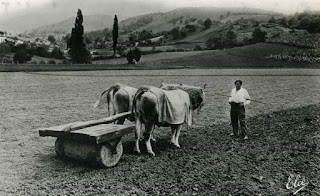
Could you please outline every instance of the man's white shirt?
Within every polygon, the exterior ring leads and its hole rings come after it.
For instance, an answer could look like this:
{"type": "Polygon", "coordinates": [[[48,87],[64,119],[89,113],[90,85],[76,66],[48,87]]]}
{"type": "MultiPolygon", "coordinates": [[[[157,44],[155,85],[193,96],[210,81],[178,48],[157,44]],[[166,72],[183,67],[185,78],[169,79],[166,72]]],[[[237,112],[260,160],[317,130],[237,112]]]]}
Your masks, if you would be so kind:
{"type": "Polygon", "coordinates": [[[246,89],[242,88],[241,88],[237,91],[235,87],[234,89],[232,89],[229,100],[229,102],[242,103],[245,105],[247,105],[251,102],[250,97],[246,89]]]}

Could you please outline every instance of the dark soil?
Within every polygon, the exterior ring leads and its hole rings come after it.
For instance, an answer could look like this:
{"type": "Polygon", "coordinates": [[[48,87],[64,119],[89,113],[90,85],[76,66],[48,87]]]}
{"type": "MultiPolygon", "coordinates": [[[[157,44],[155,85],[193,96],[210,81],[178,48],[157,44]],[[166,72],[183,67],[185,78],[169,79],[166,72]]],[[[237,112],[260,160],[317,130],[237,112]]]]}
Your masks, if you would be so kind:
{"type": "Polygon", "coordinates": [[[250,132],[249,140],[236,139],[229,136],[231,129],[229,123],[224,123],[202,127],[192,127],[187,131],[182,132],[180,139],[181,149],[176,149],[169,144],[169,128],[156,129],[156,133],[162,131],[162,137],[152,145],[157,156],[149,157],[146,152],[145,145],[141,142],[142,155],[137,155],[132,152],[134,144],[132,135],[124,139],[124,153],[118,165],[112,168],[99,168],[93,165],[88,165],[72,160],[61,160],[54,154],[53,147],[46,147],[46,151],[37,161],[41,163],[41,167],[35,169],[34,173],[26,178],[17,193],[28,195],[290,195],[296,190],[286,190],[289,174],[300,174],[309,184],[296,195],[320,195],[320,105],[313,105],[296,109],[274,112],[269,114],[252,117],[247,120],[250,132]]]}

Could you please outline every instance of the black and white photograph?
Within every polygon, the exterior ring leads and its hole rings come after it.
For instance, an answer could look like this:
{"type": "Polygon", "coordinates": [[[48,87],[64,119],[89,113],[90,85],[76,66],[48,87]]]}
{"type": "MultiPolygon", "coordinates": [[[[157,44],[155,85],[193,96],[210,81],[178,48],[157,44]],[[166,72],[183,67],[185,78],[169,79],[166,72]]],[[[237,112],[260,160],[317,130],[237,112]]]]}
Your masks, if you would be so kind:
{"type": "Polygon", "coordinates": [[[0,196],[155,196],[159,195],[168,196],[320,196],[320,0],[89,0],[0,0],[0,196]]]}

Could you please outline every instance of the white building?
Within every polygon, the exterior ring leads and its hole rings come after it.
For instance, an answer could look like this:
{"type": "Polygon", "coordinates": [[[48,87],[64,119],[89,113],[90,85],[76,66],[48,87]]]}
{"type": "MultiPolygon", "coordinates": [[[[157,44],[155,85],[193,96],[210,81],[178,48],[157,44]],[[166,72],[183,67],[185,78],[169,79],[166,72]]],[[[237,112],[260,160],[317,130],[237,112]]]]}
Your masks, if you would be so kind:
{"type": "Polygon", "coordinates": [[[155,37],[150,39],[151,42],[154,43],[162,42],[164,38],[164,35],[160,35],[162,36],[155,37]]]}
{"type": "Polygon", "coordinates": [[[4,35],[0,35],[0,43],[4,43],[6,41],[7,37],[4,35]]]}

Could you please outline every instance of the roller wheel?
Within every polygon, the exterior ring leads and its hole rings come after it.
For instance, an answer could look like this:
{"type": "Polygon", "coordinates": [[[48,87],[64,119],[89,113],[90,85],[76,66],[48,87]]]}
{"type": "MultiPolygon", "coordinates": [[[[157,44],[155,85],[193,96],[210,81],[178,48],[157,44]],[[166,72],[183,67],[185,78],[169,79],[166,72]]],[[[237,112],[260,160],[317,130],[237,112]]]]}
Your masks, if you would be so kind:
{"type": "Polygon", "coordinates": [[[100,155],[98,158],[102,165],[106,167],[111,167],[116,165],[120,159],[122,155],[123,151],[123,146],[121,140],[116,144],[116,142],[109,141],[107,144],[101,145],[101,148],[99,154],[100,155]],[[117,145],[116,146],[116,147],[113,146],[117,145]]]}
{"type": "Polygon", "coordinates": [[[64,141],[62,139],[58,138],[55,143],[55,151],[58,156],[61,157],[65,156],[64,147],[63,143],[64,141]]]}

